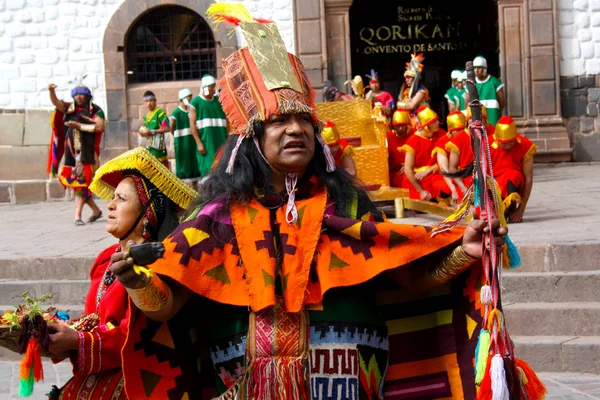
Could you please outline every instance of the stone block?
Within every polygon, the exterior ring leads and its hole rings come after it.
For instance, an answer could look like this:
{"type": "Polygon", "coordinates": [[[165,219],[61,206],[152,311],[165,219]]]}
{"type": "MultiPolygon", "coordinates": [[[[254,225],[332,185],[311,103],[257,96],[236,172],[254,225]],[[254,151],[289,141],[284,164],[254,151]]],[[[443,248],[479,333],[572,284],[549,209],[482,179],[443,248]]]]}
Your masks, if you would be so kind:
{"type": "Polygon", "coordinates": [[[311,19],[316,19],[320,18],[320,0],[303,0],[296,2],[296,17],[298,20],[311,19]]]}
{"type": "Polygon", "coordinates": [[[555,64],[553,56],[545,56],[541,57],[532,57],[531,62],[532,79],[536,80],[554,80],[555,76],[555,64]]]}
{"type": "Polygon", "coordinates": [[[64,200],[66,196],[66,189],[62,186],[58,180],[54,179],[46,183],[46,198],[49,200],[64,200]]]}
{"type": "Polygon", "coordinates": [[[534,326],[536,335],[561,336],[597,336],[600,332],[600,322],[597,318],[600,314],[600,303],[590,302],[576,302],[554,303],[534,302],[536,303],[515,303],[505,306],[505,316],[512,335],[530,335],[534,326]],[[569,321],[569,323],[560,323],[556,321],[569,321]]]}
{"type": "Polygon", "coordinates": [[[101,156],[101,163],[104,163],[129,150],[129,147],[122,147],[118,148],[106,148],[102,151],[101,156]]]}
{"type": "Polygon", "coordinates": [[[528,364],[537,372],[563,372],[563,364],[561,354],[561,347],[564,343],[577,338],[573,336],[516,336],[511,339],[513,339],[515,346],[516,353],[520,359],[527,360],[528,364]]]}
{"type": "Polygon", "coordinates": [[[127,118],[127,111],[126,92],[123,90],[119,91],[107,91],[107,120],[111,121],[115,121],[124,120],[127,118]]]}
{"type": "Polygon", "coordinates": [[[128,133],[128,126],[127,121],[107,121],[104,137],[105,135],[105,148],[126,148],[129,146],[128,133]]]}
{"type": "Polygon", "coordinates": [[[127,118],[129,119],[142,117],[144,117],[139,115],[139,107],[136,105],[128,105],[128,109],[127,118]]]}
{"type": "Polygon", "coordinates": [[[530,31],[531,45],[553,45],[554,41],[554,25],[553,12],[551,11],[536,11],[530,13],[530,25],[532,28],[530,31]]]}
{"type": "Polygon", "coordinates": [[[588,101],[591,102],[599,102],[600,100],[600,88],[590,88],[588,91],[588,101]]]}
{"type": "Polygon", "coordinates": [[[585,116],[587,112],[587,100],[582,97],[563,97],[561,103],[562,115],[565,117],[581,116],[585,116]]]}
{"type": "Polygon", "coordinates": [[[321,70],[306,70],[307,75],[313,87],[322,87],[323,85],[323,74],[321,70]]]}
{"type": "Polygon", "coordinates": [[[580,119],[576,117],[572,117],[567,119],[567,128],[570,134],[571,133],[578,132],[580,128],[580,119]]]}
{"type": "MultiPolygon", "coordinates": [[[[578,78],[578,83],[580,88],[595,88],[596,78],[595,76],[581,76],[579,77],[578,78]]],[[[561,77],[561,81],[562,83],[562,79],[561,77]]]]}
{"type": "Polygon", "coordinates": [[[298,54],[320,54],[322,50],[321,41],[321,30],[320,21],[297,21],[298,30],[297,34],[298,40],[298,54]]]}
{"type": "Polygon", "coordinates": [[[24,136],[23,145],[27,146],[44,145],[48,145],[51,134],[51,129],[49,125],[49,122],[52,112],[45,110],[27,110],[25,116],[24,136]]]}
{"type": "Polygon", "coordinates": [[[0,114],[0,145],[9,146],[23,146],[23,137],[25,121],[25,114],[0,114]]]}
{"type": "Polygon", "coordinates": [[[105,84],[107,92],[113,90],[124,90],[126,87],[125,75],[124,72],[118,73],[111,73],[107,72],[105,75],[105,84]]]}
{"type": "Polygon", "coordinates": [[[557,110],[557,100],[556,96],[555,81],[549,82],[533,82],[532,86],[533,102],[532,101],[534,115],[549,115],[556,114],[557,110]]]}
{"type": "Polygon", "coordinates": [[[598,103],[589,103],[587,107],[587,115],[590,117],[597,117],[598,115],[598,103]]]}
{"type": "Polygon", "coordinates": [[[3,203],[10,203],[11,201],[11,197],[12,185],[8,183],[0,183],[0,204],[3,203]]]}
{"type": "Polygon", "coordinates": [[[530,10],[543,10],[552,9],[552,0],[534,0],[530,1],[529,6],[530,10]]]}
{"type": "Polygon", "coordinates": [[[584,133],[587,133],[591,132],[594,128],[594,119],[589,117],[585,117],[580,119],[580,131],[584,133]]]}
{"type": "Polygon", "coordinates": [[[584,88],[576,88],[578,89],[574,89],[568,90],[567,94],[570,96],[587,96],[588,94],[588,89],[584,88]]]}
{"type": "Polygon", "coordinates": [[[0,146],[0,157],[2,168],[0,168],[0,180],[44,179],[46,179],[48,175],[46,171],[48,151],[48,144],[41,146],[22,146],[16,147],[4,146],[0,146]]]}
{"type": "Polygon", "coordinates": [[[18,181],[13,183],[13,198],[15,204],[28,204],[33,203],[42,202],[46,200],[46,182],[39,180],[33,181],[18,181]]]}
{"type": "Polygon", "coordinates": [[[574,157],[575,161],[581,162],[590,161],[600,161],[600,134],[599,132],[588,135],[575,135],[574,152],[574,157]]]}
{"type": "Polygon", "coordinates": [[[320,55],[301,55],[300,58],[306,70],[307,69],[321,69],[322,65],[322,56],[320,55]]]}

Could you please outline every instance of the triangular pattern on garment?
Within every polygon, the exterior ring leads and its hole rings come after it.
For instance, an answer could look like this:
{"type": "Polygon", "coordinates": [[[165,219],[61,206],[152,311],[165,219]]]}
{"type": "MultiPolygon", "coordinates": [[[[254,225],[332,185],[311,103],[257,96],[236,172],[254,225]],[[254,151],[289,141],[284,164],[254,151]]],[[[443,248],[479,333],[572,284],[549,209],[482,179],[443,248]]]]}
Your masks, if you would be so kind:
{"type": "Polygon", "coordinates": [[[140,374],[146,397],[151,398],[152,393],[162,378],[162,376],[153,372],[144,369],[140,369],[140,374]]]}
{"type": "Polygon", "coordinates": [[[391,249],[410,240],[410,238],[404,236],[392,230],[391,229],[389,239],[388,248],[391,249]]]}
{"type": "Polygon", "coordinates": [[[189,395],[186,391],[183,396],[182,395],[181,400],[189,400],[189,395]]]}
{"type": "Polygon", "coordinates": [[[206,271],[204,275],[214,279],[224,284],[231,284],[231,281],[227,273],[227,271],[223,263],[218,266],[206,271]]]}
{"type": "Polygon", "coordinates": [[[163,345],[169,348],[175,349],[175,347],[168,324],[167,322],[163,322],[161,326],[157,331],[153,337],[152,341],[163,345]]]}
{"type": "Polygon", "coordinates": [[[193,247],[206,239],[210,237],[210,235],[202,230],[198,229],[194,227],[190,227],[183,230],[182,234],[186,237],[189,247],[193,247]]]}
{"type": "Polygon", "coordinates": [[[264,282],[265,286],[271,286],[275,284],[275,281],[273,276],[263,269],[262,268],[263,279],[264,277],[264,282]]]}
{"type": "Polygon", "coordinates": [[[473,335],[473,334],[478,326],[477,322],[472,319],[469,315],[466,315],[466,319],[467,331],[469,339],[471,339],[473,335]]]}
{"type": "Polygon", "coordinates": [[[301,228],[302,224],[303,217],[306,209],[306,205],[303,205],[298,211],[298,217],[297,224],[299,229],[301,228]]]}
{"type": "Polygon", "coordinates": [[[255,218],[258,213],[258,210],[254,208],[250,207],[247,208],[247,209],[250,220],[251,225],[252,224],[255,218]]]}
{"type": "Polygon", "coordinates": [[[360,222],[357,222],[351,226],[343,230],[342,233],[346,234],[358,240],[361,240],[361,235],[362,221],[358,221],[360,222]]]}
{"type": "Polygon", "coordinates": [[[331,258],[330,260],[329,269],[345,268],[349,266],[351,264],[346,263],[346,262],[335,255],[336,254],[331,253],[331,258]]]}

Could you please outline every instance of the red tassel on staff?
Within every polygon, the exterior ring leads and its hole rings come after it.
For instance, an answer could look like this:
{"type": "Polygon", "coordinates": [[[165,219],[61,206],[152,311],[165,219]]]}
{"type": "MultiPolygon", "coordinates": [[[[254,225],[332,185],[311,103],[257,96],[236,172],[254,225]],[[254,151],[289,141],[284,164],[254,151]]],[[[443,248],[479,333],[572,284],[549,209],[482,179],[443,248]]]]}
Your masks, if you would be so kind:
{"type": "Polygon", "coordinates": [[[492,400],[493,393],[492,392],[492,387],[491,374],[490,372],[493,355],[488,355],[486,366],[485,373],[480,385],[477,393],[476,400],[492,400]]]}
{"type": "Polygon", "coordinates": [[[532,369],[526,362],[522,360],[517,358],[515,361],[515,366],[518,370],[522,371],[527,381],[522,380],[522,383],[525,389],[527,396],[528,400],[543,400],[547,392],[546,388],[532,369]]]}

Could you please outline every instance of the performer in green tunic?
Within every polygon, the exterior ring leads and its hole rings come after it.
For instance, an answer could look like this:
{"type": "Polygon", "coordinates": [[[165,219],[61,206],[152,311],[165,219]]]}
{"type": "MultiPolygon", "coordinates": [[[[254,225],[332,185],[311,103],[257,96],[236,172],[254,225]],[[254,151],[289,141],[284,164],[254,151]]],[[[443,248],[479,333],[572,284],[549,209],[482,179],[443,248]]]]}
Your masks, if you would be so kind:
{"type": "Polygon", "coordinates": [[[487,108],[488,118],[489,123],[495,126],[502,115],[502,111],[505,102],[504,87],[503,83],[497,78],[487,73],[487,62],[485,58],[481,56],[479,56],[474,59],[473,64],[476,76],[476,84],[481,103],[487,108]]]}
{"type": "Polygon", "coordinates": [[[217,96],[215,93],[215,86],[216,82],[215,78],[209,75],[204,75],[201,82],[201,93],[191,101],[192,108],[190,112],[190,123],[195,122],[190,127],[198,145],[198,165],[200,176],[205,176],[209,174],[216,154],[227,139],[227,120],[217,96]]]}
{"type": "Polygon", "coordinates": [[[148,139],[148,150],[162,163],[168,168],[169,166],[165,140],[165,133],[169,131],[169,122],[167,115],[163,109],[156,106],[156,97],[154,93],[150,91],[146,91],[144,94],[144,101],[149,111],[143,119],[143,123],[139,130],[139,135],[148,139]]]}
{"type": "Polygon", "coordinates": [[[459,106],[458,110],[462,112],[466,117],[467,111],[467,107],[466,98],[467,90],[466,92],[465,82],[467,78],[466,71],[461,71],[457,79],[457,85],[456,89],[458,96],[459,102],[459,106]]]}
{"type": "Polygon", "coordinates": [[[452,85],[447,91],[444,97],[447,99],[449,110],[451,112],[459,109],[459,96],[457,88],[457,80],[461,73],[459,70],[453,70],[451,74],[452,85]]]}
{"type": "Polygon", "coordinates": [[[193,187],[200,174],[198,167],[197,154],[197,143],[190,129],[190,122],[189,115],[191,107],[190,102],[193,96],[189,89],[185,88],[179,91],[178,97],[180,101],[179,107],[175,109],[169,118],[170,122],[170,128],[174,138],[174,144],[176,163],[176,175],[183,180],[189,185],[193,187]]]}

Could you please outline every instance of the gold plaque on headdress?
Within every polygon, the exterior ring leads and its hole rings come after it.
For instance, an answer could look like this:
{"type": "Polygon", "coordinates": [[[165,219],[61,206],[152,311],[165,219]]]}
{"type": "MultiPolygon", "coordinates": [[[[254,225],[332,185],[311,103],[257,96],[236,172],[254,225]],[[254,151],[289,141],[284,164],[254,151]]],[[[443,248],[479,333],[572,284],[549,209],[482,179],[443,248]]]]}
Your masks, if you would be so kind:
{"type": "Polygon", "coordinates": [[[290,88],[302,94],[302,89],[289,60],[287,50],[275,23],[270,23],[266,24],[254,22],[241,22],[240,25],[250,53],[259,71],[268,90],[283,88],[290,88]]]}

